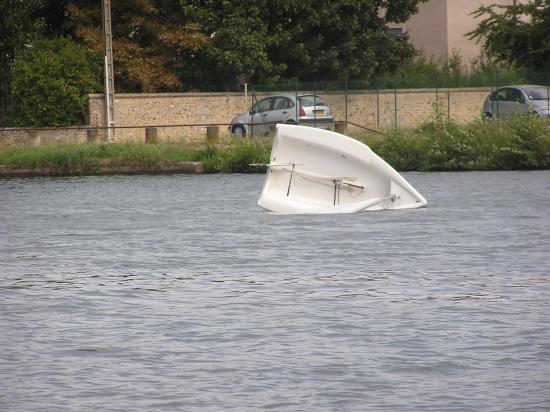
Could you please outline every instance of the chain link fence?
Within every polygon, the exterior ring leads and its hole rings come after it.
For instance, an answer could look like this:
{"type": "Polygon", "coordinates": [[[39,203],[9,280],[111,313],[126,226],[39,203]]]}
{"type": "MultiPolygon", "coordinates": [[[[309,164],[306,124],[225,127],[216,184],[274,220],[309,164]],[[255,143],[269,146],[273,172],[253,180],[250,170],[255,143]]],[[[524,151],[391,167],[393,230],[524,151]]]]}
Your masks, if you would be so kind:
{"type": "MultiPolygon", "coordinates": [[[[262,85],[248,85],[250,92],[248,121],[251,121],[258,107],[265,106],[266,99],[271,99],[273,103],[271,110],[276,111],[274,96],[286,96],[297,102],[301,96],[317,96],[320,102],[327,102],[336,127],[340,123],[346,124],[348,130],[355,128],[371,130],[381,130],[389,128],[412,128],[417,127],[438,115],[444,115],[449,119],[458,123],[467,123],[478,119],[482,116],[504,118],[512,112],[530,112],[543,117],[550,117],[550,75],[534,73],[529,76],[521,77],[505,72],[493,71],[469,77],[437,76],[430,78],[411,79],[384,77],[367,81],[297,82],[262,85]]],[[[295,114],[286,121],[294,122],[301,117],[295,114]]],[[[271,112],[264,117],[269,118],[271,112]]]]}
{"type": "MultiPolygon", "coordinates": [[[[177,110],[177,118],[166,122],[150,120],[150,127],[159,127],[161,139],[171,129],[176,127],[180,130],[171,134],[188,138],[188,134],[204,135],[209,126],[219,126],[221,134],[231,130],[237,134],[257,135],[272,131],[277,123],[285,122],[305,124],[316,127],[345,130],[350,133],[361,130],[380,131],[390,128],[415,128],[430,120],[436,115],[442,115],[458,123],[467,123],[489,114],[497,118],[503,117],[510,111],[519,110],[535,112],[540,115],[550,117],[550,73],[531,73],[527,75],[500,71],[494,71],[470,76],[434,75],[430,77],[396,78],[386,76],[363,81],[327,81],[309,82],[295,81],[272,84],[249,84],[240,86],[240,92],[225,96],[220,93],[193,93],[194,104],[190,105],[185,101],[180,108],[164,107],[161,111],[177,110]],[[520,96],[510,88],[501,88],[516,84],[538,84],[537,106],[527,95],[520,96]],[[219,102],[217,109],[207,110],[213,99],[219,102]],[[287,117],[276,118],[276,110],[287,117]],[[232,121],[233,114],[241,114],[232,121]],[[278,96],[288,99],[273,99],[278,96]]],[[[128,138],[144,139],[146,126],[138,126],[146,120],[129,118],[124,122],[120,122],[116,125],[126,127],[131,131],[120,130],[118,134],[133,134],[128,138]]],[[[0,127],[11,126],[7,116],[9,104],[6,93],[2,93],[0,104],[0,127]]],[[[8,85],[4,77],[0,77],[0,87],[7,92],[8,85]]],[[[75,126],[104,128],[100,121],[92,124],[75,126]]],[[[79,132],[77,141],[89,139],[84,132],[79,132]]],[[[144,117],[150,106],[144,105],[139,116],[144,117]]],[[[138,113],[133,107],[128,112],[138,113]]]]}

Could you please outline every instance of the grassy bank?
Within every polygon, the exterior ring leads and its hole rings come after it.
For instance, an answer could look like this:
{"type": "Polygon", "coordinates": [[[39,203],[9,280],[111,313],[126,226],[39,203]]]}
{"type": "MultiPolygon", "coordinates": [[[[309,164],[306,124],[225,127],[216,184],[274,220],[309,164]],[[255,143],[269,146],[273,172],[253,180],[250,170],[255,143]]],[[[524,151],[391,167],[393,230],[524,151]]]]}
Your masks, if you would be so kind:
{"type": "MultiPolygon", "coordinates": [[[[412,130],[387,130],[384,135],[360,134],[354,137],[366,143],[392,166],[401,171],[511,170],[516,169],[550,169],[550,128],[548,122],[531,116],[518,116],[506,122],[490,120],[479,120],[466,125],[459,125],[450,121],[436,108],[432,119],[419,128],[412,130]]],[[[226,138],[216,144],[206,144],[194,147],[169,144],[65,144],[34,147],[7,148],[0,150],[0,165],[37,170],[46,170],[61,175],[76,175],[99,174],[104,169],[114,170],[118,167],[139,170],[146,167],[153,172],[167,170],[179,162],[202,162],[206,173],[245,173],[258,171],[248,163],[268,163],[271,146],[269,139],[244,139],[226,138]]]]}
{"type": "Polygon", "coordinates": [[[385,136],[369,134],[358,135],[356,138],[366,143],[379,155],[395,168],[401,171],[449,171],[550,169],[550,122],[530,115],[518,116],[504,122],[486,119],[480,119],[466,125],[459,125],[450,121],[437,109],[431,120],[415,130],[387,130],[385,136]]]}
{"type": "Polygon", "coordinates": [[[255,171],[247,165],[251,163],[264,163],[268,161],[271,148],[270,142],[266,139],[253,142],[247,139],[227,139],[216,144],[207,144],[193,147],[189,146],[172,144],[142,144],[138,143],[118,144],[101,143],[97,144],[64,144],[33,147],[21,147],[7,148],[0,150],[0,165],[23,168],[33,170],[49,170],[55,174],[64,175],[80,175],[99,174],[103,168],[140,169],[146,168],[161,172],[177,163],[195,161],[202,162],[206,173],[216,173],[220,172],[229,173],[250,172],[255,171]]]}

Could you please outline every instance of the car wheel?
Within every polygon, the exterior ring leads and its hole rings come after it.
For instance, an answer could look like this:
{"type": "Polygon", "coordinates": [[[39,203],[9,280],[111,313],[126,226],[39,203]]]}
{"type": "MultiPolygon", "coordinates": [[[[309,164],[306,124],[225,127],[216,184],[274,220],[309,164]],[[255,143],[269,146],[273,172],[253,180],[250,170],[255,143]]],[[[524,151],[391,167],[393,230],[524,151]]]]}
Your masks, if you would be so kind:
{"type": "Polygon", "coordinates": [[[232,128],[232,132],[236,137],[241,138],[246,136],[246,131],[243,125],[237,125],[232,128]]]}
{"type": "Polygon", "coordinates": [[[488,119],[492,119],[494,117],[493,114],[494,113],[486,112],[484,113],[484,117],[488,119]]]}

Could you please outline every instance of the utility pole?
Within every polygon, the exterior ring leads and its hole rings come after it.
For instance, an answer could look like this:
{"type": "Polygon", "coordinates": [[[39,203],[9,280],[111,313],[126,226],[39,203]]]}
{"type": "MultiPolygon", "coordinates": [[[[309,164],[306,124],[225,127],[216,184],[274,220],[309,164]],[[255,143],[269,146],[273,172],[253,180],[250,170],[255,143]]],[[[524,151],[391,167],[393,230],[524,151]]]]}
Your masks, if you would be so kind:
{"type": "Polygon", "coordinates": [[[112,37],[111,12],[111,0],[102,0],[103,31],[104,37],[104,54],[105,88],[104,92],[105,98],[105,121],[107,129],[107,141],[114,143],[116,142],[115,135],[115,113],[114,106],[115,102],[114,95],[114,79],[113,60],[112,37]]]}

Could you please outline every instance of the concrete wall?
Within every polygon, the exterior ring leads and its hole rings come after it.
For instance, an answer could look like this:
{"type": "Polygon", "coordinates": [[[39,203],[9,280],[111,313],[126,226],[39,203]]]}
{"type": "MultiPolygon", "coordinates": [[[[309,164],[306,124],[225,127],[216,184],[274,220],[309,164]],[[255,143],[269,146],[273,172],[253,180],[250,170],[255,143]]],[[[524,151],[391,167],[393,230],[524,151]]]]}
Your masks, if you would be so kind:
{"type": "MultiPolygon", "coordinates": [[[[202,142],[206,139],[207,125],[214,124],[219,125],[221,134],[227,133],[227,126],[233,117],[252,104],[252,95],[248,95],[246,105],[243,93],[184,93],[180,94],[117,94],[115,102],[116,138],[117,142],[145,142],[146,127],[157,127],[158,141],[167,142],[202,142]]],[[[419,126],[433,115],[433,104],[438,101],[442,111],[450,116],[452,120],[461,123],[469,122],[479,117],[483,101],[489,92],[490,88],[465,88],[461,89],[428,89],[328,92],[316,92],[330,104],[336,121],[346,121],[370,128],[381,129],[394,127],[411,128],[419,126]]],[[[0,145],[34,145],[58,142],[75,142],[82,143],[95,139],[104,139],[104,130],[93,130],[104,127],[104,95],[89,95],[89,108],[90,130],[83,128],[45,129],[0,129],[0,145]]],[[[255,95],[259,99],[264,95],[255,95]]]]}
{"type": "Polygon", "coordinates": [[[445,59],[448,57],[448,27],[447,0],[431,0],[418,5],[418,13],[410,18],[404,25],[404,31],[408,33],[411,44],[417,48],[425,57],[437,60],[442,58],[445,59]]]}

